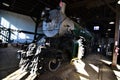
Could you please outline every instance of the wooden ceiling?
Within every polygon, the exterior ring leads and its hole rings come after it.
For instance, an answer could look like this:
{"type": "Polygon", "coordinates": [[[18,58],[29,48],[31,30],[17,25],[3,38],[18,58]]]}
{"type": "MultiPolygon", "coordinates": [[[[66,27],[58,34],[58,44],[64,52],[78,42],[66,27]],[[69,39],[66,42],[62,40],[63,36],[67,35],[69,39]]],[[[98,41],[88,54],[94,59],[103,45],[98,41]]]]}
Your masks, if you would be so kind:
{"type": "MultiPolygon", "coordinates": [[[[111,28],[112,30],[111,34],[114,34],[114,29],[115,25],[110,25],[109,22],[111,21],[115,21],[116,12],[116,8],[117,2],[119,0],[62,0],[60,1],[64,1],[67,4],[66,9],[66,15],[72,19],[76,21],[77,21],[77,18],[80,18],[80,24],[82,24],[82,25],[87,27],[88,29],[92,31],[93,30],[93,26],[98,25],[102,27],[101,30],[101,31],[105,31],[104,32],[103,36],[105,34],[108,28],[111,28]]],[[[41,12],[43,11],[45,7],[48,7],[52,9],[57,8],[58,8],[60,0],[4,0],[0,0],[0,9],[6,10],[22,14],[27,15],[31,17],[37,17],[41,16],[41,12]],[[4,3],[9,4],[9,6],[5,6],[4,3]]]]}

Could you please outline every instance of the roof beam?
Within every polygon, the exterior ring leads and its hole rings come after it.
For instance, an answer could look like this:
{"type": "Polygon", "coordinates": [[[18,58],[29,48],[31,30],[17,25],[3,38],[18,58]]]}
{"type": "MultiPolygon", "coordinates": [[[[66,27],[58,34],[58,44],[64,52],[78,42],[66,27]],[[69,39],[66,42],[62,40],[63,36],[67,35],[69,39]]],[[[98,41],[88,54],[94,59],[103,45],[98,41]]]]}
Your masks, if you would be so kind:
{"type": "MultiPolygon", "coordinates": [[[[92,1],[91,0],[83,0],[83,1],[76,2],[69,5],[68,5],[69,8],[74,9],[74,8],[82,7],[85,6],[87,8],[99,7],[99,6],[105,5],[105,2],[102,1],[106,1],[106,0],[92,0],[92,1]],[[99,3],[99,4],[98,4],[99,3]]],[[[115,0],[107,0],[107,4],[112,3],[112,2],[115,2],[115,0]]]]}
{"type": "Polygon", "coordinates": [[[116,9],[112,7],[108,1],[106,0],[102,0],[113,12],[117,13],[116,9]]]}
{"type": "Polygon", "coordinates": [[[50,8],[54,8],[54,6],[52,6],[46,2],[42,0],[38,0],[39,2],[50,8]]]}

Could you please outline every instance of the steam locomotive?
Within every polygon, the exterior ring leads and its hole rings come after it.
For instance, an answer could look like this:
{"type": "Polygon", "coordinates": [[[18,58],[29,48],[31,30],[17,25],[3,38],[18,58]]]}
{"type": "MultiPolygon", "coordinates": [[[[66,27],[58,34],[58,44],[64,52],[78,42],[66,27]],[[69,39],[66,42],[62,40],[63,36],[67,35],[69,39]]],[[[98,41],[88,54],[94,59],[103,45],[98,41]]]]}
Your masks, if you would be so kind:
{"type": "Polygon", "coordinates": [[[51,10],[47,9],[44,11],[42,16],[44,16],[43,23],[42,27],[44,35],[41,39],[37,41],[35,40],[30,44],[29,44],[27,49],[25,50],[19,50],[18,53],[20,53],[21,59],[20,57],[20,62],[19,64],[20,68],[27,70],[28,70],[32,73],[41,73],[47,71],[47,70],[52,71],[56,71],[59,67],[63,61],[69,61],[73,58],[77,57],[81,59],[84,54],[84,43],[89,42],[92,38],[92,36],[90,32],[84,28],[80,26],[80,25],[73,21],[65,15],[65,9],[66,5],[63,1],[62,4],[61,2],[62,6],[60,6],[60,9],[55,9],[51,10]]]}

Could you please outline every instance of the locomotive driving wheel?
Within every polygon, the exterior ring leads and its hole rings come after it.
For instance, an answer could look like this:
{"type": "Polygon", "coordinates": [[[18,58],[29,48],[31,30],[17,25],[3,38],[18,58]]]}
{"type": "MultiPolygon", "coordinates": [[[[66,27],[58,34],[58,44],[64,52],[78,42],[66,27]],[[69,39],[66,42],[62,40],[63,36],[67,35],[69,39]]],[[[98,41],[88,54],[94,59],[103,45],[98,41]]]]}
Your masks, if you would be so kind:
{"type": "Polygon", "coordinates": [[[59,67],[61,64],[61,63],[60,59],[57,59],[53,58],[55,59],[50,59],[48,63],[48,69],[51,71],[56,71],[59,67]]]}

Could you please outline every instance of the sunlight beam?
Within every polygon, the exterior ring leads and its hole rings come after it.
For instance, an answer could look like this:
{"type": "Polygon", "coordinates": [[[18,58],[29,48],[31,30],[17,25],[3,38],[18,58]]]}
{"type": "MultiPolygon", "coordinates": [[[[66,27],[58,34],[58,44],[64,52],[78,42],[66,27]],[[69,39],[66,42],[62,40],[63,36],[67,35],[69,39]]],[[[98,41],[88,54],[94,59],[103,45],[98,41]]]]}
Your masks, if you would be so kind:
{"type": "Polygon", "coordinates": [[[99,60],[109,65],[113,62],[105,60],[101,59],[103,60],[99,60]]]}
{"type": "Polygon", "coordinates": [[[88,64],[98,73],[99,73],[99,68],[96,66],[92,64],[88,64]]]}
{"type": "Polygon", "coordinates": [[[120,71],[113,70],[113,71],[116,76],[118,80],[120,80],[120,71]]]}
{"type": "Polygon", "coordinates": [[[71,64],[74,65],[75,68],[77,72],[84,75],[89,77],[89,75],[85,69],[84,66],[85,68],[85,63],[81,60],[77,58],[73,58],[71,61],[71,64]]]}
{"type": "Polygon", "coordinates": [[[37,74],[31,74],[24,80],[34,80],[36,78],[37,74]]]}
{"type": "Polygon", "coordinates": [[[19,80],[29,72],[27,72],[25,71],[20,68],[20,69],[17,70],[9,75],[3,79],[1,80],[19,80]]]}

